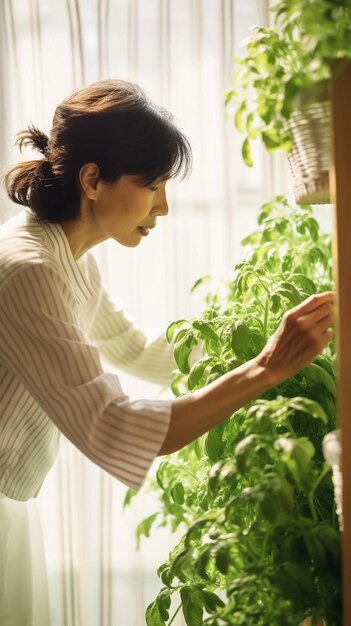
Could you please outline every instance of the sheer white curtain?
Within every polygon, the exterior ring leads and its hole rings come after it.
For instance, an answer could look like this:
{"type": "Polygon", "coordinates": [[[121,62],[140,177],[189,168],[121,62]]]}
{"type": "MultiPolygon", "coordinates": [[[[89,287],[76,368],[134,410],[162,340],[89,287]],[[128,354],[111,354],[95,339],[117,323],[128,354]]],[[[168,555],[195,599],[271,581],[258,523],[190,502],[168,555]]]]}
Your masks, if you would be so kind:
{"type": "MultiPolygon", "coordinates": [[[[125,78],[139,82],[153,98],[173,112],[179,125],[190,139],[194,152],[194,170],[189,182],[171,183],[169,194],[170,214],[138,249],[128,250],[108,242],[95,249],[106,286],[143,327],[163,328],[176,317],[193,315],[201,310],[200,295],[189,296],[189,290],[194,281],[203,274],[224,275],[237,259],[240,239],[254,226],[257,207],[276,191],[282,192],[285,187],[285,170],[274,166],[258,145],[254,150],[255,169],[250,170],[241,163],[240,140],[233,132],[233,121],[225,116],[223,95],[230,82],[233,56],[240,52],[239,45],[253,23],[267,23],[268,17],[266,0],[54,0],[3,0],[0,4],[0,161],[1,170],[20,158],[12,146],[15,134],[30,122],[49,132],[55,105],[75,88],[106,76],[125,78]]],[[[46,481],[38,498],[45,539],[53,626],[143,626],[145,608],[158,592],[159,584],[155,571],[175,541],[166,530],[156,531],[152,540],[143,541],[139,553],[135,549],[134,530],[137,522],[157,507],[153,494],[140,494],[130,510],[121,512],[125,489],[85,459],[68,442],[62,442],[59,459],[46,481]]],[[[132,397],[151,397],[161,393],[157,387],[121,375],[123,386],[132,397]]],[[[17,210],[1,191],[0,216],[3,221],[17,210]]],[[[175,625],[184,623],[179,615],[175,625]]]]}

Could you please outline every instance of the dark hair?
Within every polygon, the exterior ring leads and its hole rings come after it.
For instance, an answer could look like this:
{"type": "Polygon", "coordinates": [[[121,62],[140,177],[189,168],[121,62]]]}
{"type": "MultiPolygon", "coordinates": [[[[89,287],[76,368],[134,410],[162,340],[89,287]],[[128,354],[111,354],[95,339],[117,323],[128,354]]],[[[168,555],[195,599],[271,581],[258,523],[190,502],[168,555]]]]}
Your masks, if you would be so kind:
{"type": "Polygon", "coordinates": [[[27,206],[40,218],[53,222],[62,222],[79,216],[80,203],[78,176],[80,169],[85,163],[92,162],[98,164],[101,179],[106,182],[115,182],[123,175],[136,175],[138,184],[145,187],[160,178],[171,178],[183,173],[183,178],[191,169],[191,150],[188,140],[173,123],[171,114],[161,107],[153,104],[137,84],[124,81],[107,79],[96,82],[72,94],[56,108],[49,137],[32,125],[17,135],[16,143],[21,149],[28,144],[43,154],[45,158],[16,164],[9,169],[4,178],[5,186],[9,197],[16,203],[27,206]]]}

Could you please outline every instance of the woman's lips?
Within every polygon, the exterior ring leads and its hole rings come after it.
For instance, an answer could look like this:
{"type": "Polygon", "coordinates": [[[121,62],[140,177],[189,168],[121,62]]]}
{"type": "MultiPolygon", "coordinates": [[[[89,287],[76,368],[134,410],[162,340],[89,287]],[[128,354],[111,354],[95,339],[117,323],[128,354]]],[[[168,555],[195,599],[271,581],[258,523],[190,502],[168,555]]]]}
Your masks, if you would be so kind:
{"type": "Polygon", "coordinates": [[[147,236],[149,233],[149,229],[145,228],[140,226],[139,228],[138,226],[138,230],[143,236],[147,236]]]}

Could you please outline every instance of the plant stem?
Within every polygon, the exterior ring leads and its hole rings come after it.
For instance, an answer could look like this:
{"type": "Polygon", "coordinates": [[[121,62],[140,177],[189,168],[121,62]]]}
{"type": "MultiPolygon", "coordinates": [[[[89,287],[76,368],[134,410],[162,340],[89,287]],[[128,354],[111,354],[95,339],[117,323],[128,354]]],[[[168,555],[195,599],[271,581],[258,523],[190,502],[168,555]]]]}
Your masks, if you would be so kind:
{"type": "Polygon", "coordinates": [[[325,475],[329,473],[331,471],[331,467],[329,464],[325,463],[322,470],[315,483],[312,490],[313,494],[315,492],[317,487],[325,475]]]}
{"type": "Polygon", "coordinates": [[[329,472],[331,468],[328,464],[325,464],[312,489],[308,497],[309,503],[314,521],[317,521],[318,519],[314,503],[314,500],[315,492],[319,484],[325,475],[329,472]]]}
{"type": "Polygon", "coordinates": [[[293,437],[295,437],[297,436],[291,424],[290,415],[294,414],[293,413],[293,411],[291,410],[287,412],[286,423],[290,433],[291,433],[293,437]]]}
{"type": "Polygon", "coordinates": [[[180,603],[180,604],[173,615],[168,625],[168,626],[172,626],[171,625],[174,620],[176,616],[180,610],[182,606],[182,603],[180,603]]]}
{"type": "Polygon", "coordinates": [[[180,470],[185,472],[183,473],[186,473],[194,480],[198,479],[197,478],[195,474],[187,467],[182,463],[180,463],[179,466],[182,469],[180,470]]]}
{"type": "Polygon", "coordinates": [[[266,341],[267,331],[268,318],[269,306],[269,295],[267,294],[265,306],[264,319],[264,338],[266,341]]]}
{"type": "Polygon", "coordinates": [[[308,500],[312,516],[314,522],[318,522],[318,518],[314,504],[313,497],[314,499],[314,494],[313,490],[309,493],[308,500]]]}
{"type": "Polygon", "coordinates": [[[266,555],[268,540],[269,537],[268,532],[267,532],[264,538],[262,546],[261,559],[263,559],[266,555]]]}

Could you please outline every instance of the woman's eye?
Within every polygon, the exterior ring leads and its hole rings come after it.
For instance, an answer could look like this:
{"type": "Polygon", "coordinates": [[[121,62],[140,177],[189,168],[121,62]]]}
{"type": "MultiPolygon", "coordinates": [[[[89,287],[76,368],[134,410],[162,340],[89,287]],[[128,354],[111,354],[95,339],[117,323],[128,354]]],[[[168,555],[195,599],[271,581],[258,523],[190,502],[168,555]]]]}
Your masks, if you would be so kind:
{"type": "Polygon", "coordinates": [[[150,186],[150,190],[154,192],[158,190],[158,186],[150,186]]]}

